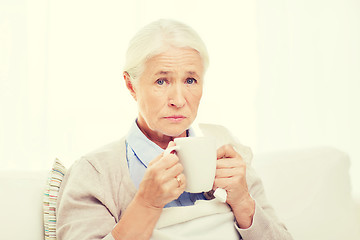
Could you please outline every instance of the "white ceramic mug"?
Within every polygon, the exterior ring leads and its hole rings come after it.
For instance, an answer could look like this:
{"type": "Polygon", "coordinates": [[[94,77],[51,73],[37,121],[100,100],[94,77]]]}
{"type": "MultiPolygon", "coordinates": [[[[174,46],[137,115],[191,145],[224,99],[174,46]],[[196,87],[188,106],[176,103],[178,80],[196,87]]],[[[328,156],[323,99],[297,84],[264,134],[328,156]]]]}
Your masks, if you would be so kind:
{"type": "Polygon", "coordinates": [[[206,192],[212,190],[213,185],[215,177],[216,167],[217,154],[216,147],[216,143],[214,138],[206,137],[186,137],[182,138],[176,138],[174,141],[176,146],[167,149],[167,150],[164,154],[168,154],[175,150],[176,151],[180,161],[184,168],[183,172],[186,178],[186,186],[185,191],[189,192],[194,193],[206,192]]]}

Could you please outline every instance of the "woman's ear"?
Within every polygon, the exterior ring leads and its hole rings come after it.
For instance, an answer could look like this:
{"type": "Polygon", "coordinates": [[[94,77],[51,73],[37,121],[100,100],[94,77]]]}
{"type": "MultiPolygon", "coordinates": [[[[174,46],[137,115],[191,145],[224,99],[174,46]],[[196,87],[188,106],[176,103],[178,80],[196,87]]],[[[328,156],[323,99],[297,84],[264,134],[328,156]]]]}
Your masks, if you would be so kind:
{"type": "Polygon", "coordinates": [[[132,82],[129,74],[125,71],[123,74],[124,79],[126,84],[126,86],[130,93],[133,97],[135,100],[136,102],[136,99],[137,101],[135,88],[132,82]]]}

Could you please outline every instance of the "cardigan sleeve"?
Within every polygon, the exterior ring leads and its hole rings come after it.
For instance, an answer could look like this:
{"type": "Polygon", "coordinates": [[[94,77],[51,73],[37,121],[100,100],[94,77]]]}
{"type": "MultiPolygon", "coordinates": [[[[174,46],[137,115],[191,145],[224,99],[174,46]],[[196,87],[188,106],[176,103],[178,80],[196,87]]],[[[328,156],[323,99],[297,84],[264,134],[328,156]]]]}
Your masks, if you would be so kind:
{"type": "Polygon", "coordinates": [[[105,197],[106,186],[103,186],[101,174],[97,170],[90,162],[83,158],[82,158],[71,167],[65,176],[59,195],[56,216],[57,214],[57,240],[64,240],[100,239],[111,240],[115,240],[112,236],[111,232],[116,223],[117,216],[111,212],[111,204],[106,202],[105,197]]]}
{"type": "Polygon", "coordinates": [[[254,169],[251,165],[247,165],[247,179],[249,191],[252,197],[255,201],[255,213],[253,217],[253,222],[251,226],[247,229],[241,229],[235,224],[236,228],[242,237],[243,240],[271,240],[275,239],[280,240],[291,240],[293,239],[284,224],[280,221],[276,215],[275,211],[268,201],[267,201],[263,185],[261,179],[257,175],[254,169]]]}

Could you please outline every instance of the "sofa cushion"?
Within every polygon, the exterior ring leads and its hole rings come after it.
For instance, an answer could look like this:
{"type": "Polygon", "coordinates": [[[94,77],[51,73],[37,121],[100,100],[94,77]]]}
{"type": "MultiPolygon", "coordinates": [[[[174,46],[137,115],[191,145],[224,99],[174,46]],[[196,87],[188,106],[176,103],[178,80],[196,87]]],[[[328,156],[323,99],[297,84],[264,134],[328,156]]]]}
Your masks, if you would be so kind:
{"type": "Polygon", "coordinates": [[[45,189],[43,201],[44,234],[46,240],[56,240],[56,207],[57,199],[61,184],[63,179],[66,172],[66,169],[62,163],[57,159],[55,159],[52,169],[49,175],[48,181],[45,189]]]}
{"type": "Polygon", "coordinates": [[[321,147],[309,149],[286,151],[260,155],[255,155],[253,164],[263,181],[267,196],[270,202],[277,212],[280,219],[284,221],[295,239],[300,239],[333,240],[339,239],[356,240],[360,239],[359,230],[360,222],[357,213],[357,209],[351,195],[351,189],[349,173],[349,168],[350,164],[349,157],[344,153],[336,149],[328,147],[321,147]]]}

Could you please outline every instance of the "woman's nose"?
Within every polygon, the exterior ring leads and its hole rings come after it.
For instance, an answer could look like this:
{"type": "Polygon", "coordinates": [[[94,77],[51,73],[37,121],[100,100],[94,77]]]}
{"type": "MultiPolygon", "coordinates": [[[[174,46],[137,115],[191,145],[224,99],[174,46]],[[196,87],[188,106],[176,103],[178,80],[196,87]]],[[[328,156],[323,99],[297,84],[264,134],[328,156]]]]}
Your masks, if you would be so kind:
{"type": "Polygon", "coordinates": [[[180,108],[184,106],[186,102],[183,86],[180,85],[182,84],[174,84],[169,92],[169,104],[170,106],[174,106],[178,108],[180,108]]]}

